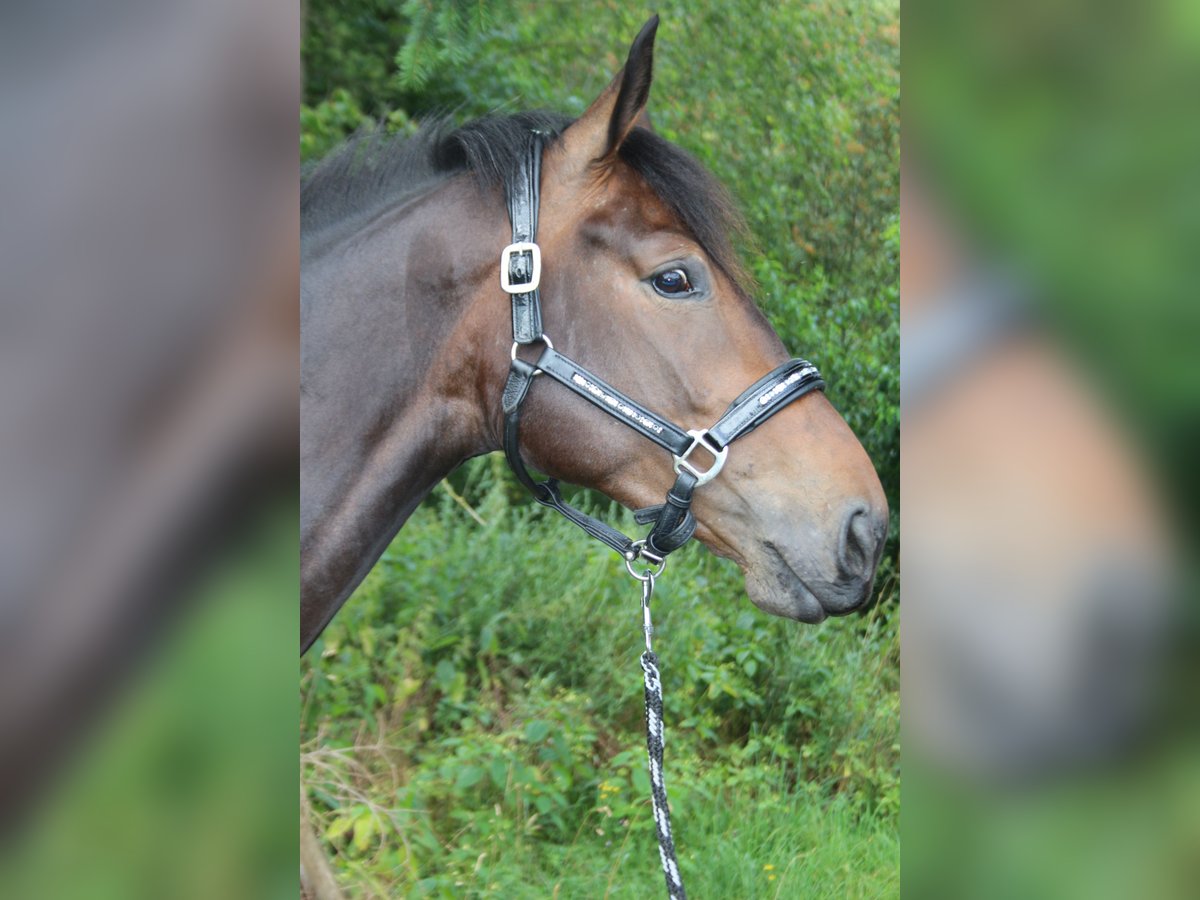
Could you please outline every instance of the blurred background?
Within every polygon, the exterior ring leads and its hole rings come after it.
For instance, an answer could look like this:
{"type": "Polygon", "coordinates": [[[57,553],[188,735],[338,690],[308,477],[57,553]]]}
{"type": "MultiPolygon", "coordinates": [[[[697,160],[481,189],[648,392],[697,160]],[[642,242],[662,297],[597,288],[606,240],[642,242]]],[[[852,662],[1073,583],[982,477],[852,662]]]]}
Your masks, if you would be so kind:
{"type": "MultiPolygon", "coordinates": [[[[649,111],[656,130],[693,153],[730,188],[749,221],[754,243],[741,249],[758,284],[757,299],[790,350],[818,361],[830,384],[827,394],[858,435],[881,474],[893,515],[891,537],[870,611],[810,628],[759,613],[747,599],[738,569],[696,545],[675,555],[656,592],[655,621],[668,710],[666,774],[684,880],[699,897],[894,896],[899,888],[898,540],[899,492],[899,8],[897,3],[671,2],[652,7],[601,2],[443,4],[309,1],[305,10],[301,152],[314,161],[360,127],[382,118],[402,137],[426,117],[447,112],[459,123],[480,114],[541,107],[578,116],[623,64],[630,42],[652,11],[661,14],[649,111]]],[[[302,773],[313,831],[343,891],[360,896],[643,897],[662,891],[644,759],[638,592],[609,552],[536,506],[496,457],[474,460],[434,491],[301,663],[302,773]]],[[[598,495],[577,498],[605,518],[637,530],[630,517],[598,495]]]]}
{"type": "Polygon", "coordinates": [[[296,896],[295,644],[297,617],[297,378],[299,15],[293,4],[184,0],[161,3],[54,1],[5,5],[0,15],[0,471],[0,894],[15,897],[241,897],[296,896]]]}
{"type": "Polygon", "coordinates": [[[1200,46],[1200,19],[1193,4],[1167,0],[1142,4],[919,2],[906,9],[902,270],[904,567],[908,579],[903,620],[904,894],[923,897],[1194,897],[1200,846],[1200,755],[1196,751],[1196,490],[1193,442],[1200,419],[1200,305],[1196,301],[1200,132],[1194,110],[1200,46]]]}

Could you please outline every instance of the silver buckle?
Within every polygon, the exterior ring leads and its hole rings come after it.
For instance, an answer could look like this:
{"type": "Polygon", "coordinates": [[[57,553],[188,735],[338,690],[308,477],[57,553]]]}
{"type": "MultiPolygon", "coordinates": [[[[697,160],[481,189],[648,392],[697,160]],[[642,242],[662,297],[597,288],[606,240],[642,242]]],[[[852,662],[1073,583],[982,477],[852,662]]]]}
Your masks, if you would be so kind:
{"type": "Polygon", "coordinates": [[[685,469],[697,478],[697,487],[710,481],[719,474],[727,458],[728,448],[718,448],[709,435],[708,429],[687,431],[693,441],[681,456],[673,456],[675,473],[680,473],[681,469],[685,469]],[[714,458],[714,462],[707,470],[702,472],[689,462],[688,458],[698,446],[702,446],[714,458]]]}
{"type": "Polygon", "coordinates": [[[539,244],[531,242],[516,242],[507,246],[501,254],[500,279],[502,289],[508,294],[520,294],[532,292],[537,289],[540,283],[541,267],[541,257],[539,244]],[[514,284],[511,280],[511,265],[513,256],[525,253],[530,253],[532,262],[532,271],[530,280],[524,283],[514,284]]]}

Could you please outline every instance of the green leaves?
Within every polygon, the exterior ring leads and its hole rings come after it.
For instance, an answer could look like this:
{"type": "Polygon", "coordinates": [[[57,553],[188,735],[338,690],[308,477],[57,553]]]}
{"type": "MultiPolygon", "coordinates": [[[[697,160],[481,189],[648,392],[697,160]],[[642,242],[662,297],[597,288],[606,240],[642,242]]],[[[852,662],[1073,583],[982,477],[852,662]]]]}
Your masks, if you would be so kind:
{"type": "Polygon", "coordinates": [[[524,729],[524,737],[527,742],[534,744],[539,743],[546,738],[550,731],[550,726],[547,722],[535,719],[527,723],[524,729]]]}
{"type": "Polygon", "coordinates": [[[471,765],[460,768],[455,783],[455,789],[460,792],[464,792],[475,785],[482,781],[485,775],[485,770],[480,766],[471,765]]]}
{"type": "Polygon", "coordinates": [[[447,0],[434,4],[421,0],[408,0],[401,7],[409,25],[403,44],[395,58],[398,73],[395,80],[402,90],[416,92],[426,89],[436,74],[465,65],[478,44],[478,36],[490,30],[494,11],[477,0],[447,0]]]}

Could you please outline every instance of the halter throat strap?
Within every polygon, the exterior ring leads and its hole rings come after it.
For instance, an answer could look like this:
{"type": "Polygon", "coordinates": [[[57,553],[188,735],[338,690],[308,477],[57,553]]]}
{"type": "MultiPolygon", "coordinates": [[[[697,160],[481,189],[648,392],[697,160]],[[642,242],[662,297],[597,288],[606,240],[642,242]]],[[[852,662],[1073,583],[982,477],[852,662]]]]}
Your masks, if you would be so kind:
{"type": "Polygon", "coordinates": [[[540,283],[542,260],[536,241],[540,195],[540,173],[544,136],[536,131],[507,191],[507,204],[512,226],[512,243],[504,249],[500,261],[500,286],[511,297],[513,332],[512,359],[502,398],[504,421],[504,451],[511,469],[539,503],[550,507],[623,556],[628,564],[640,556],[661,567],[666,556],[690,540],[697,526],[690,507],[696,489],[720,474],[731,443],[758,427],[785,406],[812,391],[826,387],[816,367],[802,359],[790,359],[762,377],[735,399],[716,423],[708,429],[686,430],[653,412],[554,348],[542,329],[540,283]],[[535,480],[523,462],[519,449],[520,410],[538,374],[544,374],[672,454],[676,479],[663,504],[634,511],[639,524],[654,524],[646,538],[637,541],[565,502],[557,479],[535,480]],[[535,363],[517,357],[518,347],[539,343],[545,344],[535,363]],[[706,455],[712,459],[706,466],[700,460],[706,455]]]}

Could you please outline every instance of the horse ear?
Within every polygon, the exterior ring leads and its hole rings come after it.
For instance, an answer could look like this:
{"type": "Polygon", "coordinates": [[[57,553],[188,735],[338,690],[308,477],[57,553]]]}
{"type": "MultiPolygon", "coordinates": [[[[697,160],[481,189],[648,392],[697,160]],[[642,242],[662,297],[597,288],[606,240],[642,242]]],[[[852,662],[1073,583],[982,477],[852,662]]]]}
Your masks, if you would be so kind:
{"type": "Polygon", "coordinates": [[[613,161],[622,143],[635,126],[650,128],[650,120],[645,110],[652,79],[654,38],[660,19],[655,14],[642,28],[632,43],[625,66],[578,120],[563,133],[562,142],[565,155],[586,165],[605,167],[613,161]]]}

